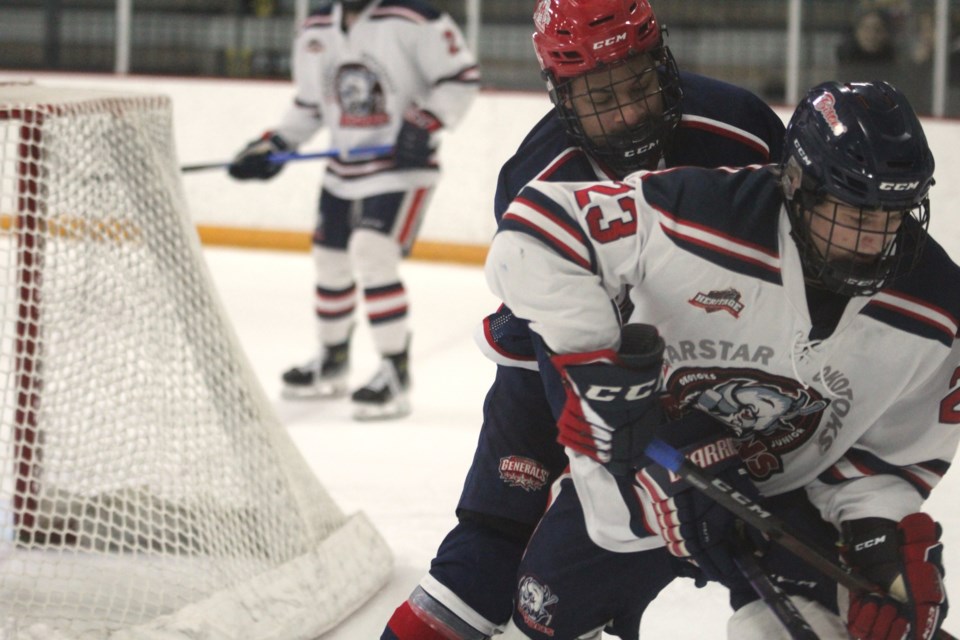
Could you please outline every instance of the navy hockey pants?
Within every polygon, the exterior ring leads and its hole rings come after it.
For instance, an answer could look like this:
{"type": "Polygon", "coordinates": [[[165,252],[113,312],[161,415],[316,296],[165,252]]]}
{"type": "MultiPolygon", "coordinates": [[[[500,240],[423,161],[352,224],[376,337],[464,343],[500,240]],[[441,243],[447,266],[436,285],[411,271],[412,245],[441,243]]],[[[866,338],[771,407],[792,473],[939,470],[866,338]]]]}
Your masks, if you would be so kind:
{"type": "MultiPolygon", "coordinates": [[[[519,568],[513,620],[532,639],[575,638],[618,619],[629,620],[634,626],[646,607],[673,578],[692,575],[686,563],[675,558],[662,548],[643,552],[617,553],[598,548],[588,537],[581,505],[569,479],[563,479],[563,489],[544,517],[532,538],[519,568]]],[[[784,548],[771,544],[760,562],[786,592],[817,601],[836,613],[836,585],[784,548]]],[[[801,489],[763,502],[765,507],[790,524],[792,530],[823,549],[831,550],[837,538],[836,529],[821,520],[801,489]]],[[[744,581],[730,590],[730,604],[734,610],[758,598],[744,581]]],[[[624,638],[636,637],[637,626],[625,630],[615,625],[613,631],[624,638]]]]}
{"type": "Polygon", "coordinates": [[[565,470],[567,459],[562,447],[556,441],[555,421],[545,398],[540,377],[536,371],[500,366],[484,403],[484,418],[474,458],[466,479],[457,510],[461,523],[446,536],[431,565],[430,573],[479,614],[497,624],[504,624],[510,617],[517,566],[529,536],[546,509],[551,483],[565,470]]]}

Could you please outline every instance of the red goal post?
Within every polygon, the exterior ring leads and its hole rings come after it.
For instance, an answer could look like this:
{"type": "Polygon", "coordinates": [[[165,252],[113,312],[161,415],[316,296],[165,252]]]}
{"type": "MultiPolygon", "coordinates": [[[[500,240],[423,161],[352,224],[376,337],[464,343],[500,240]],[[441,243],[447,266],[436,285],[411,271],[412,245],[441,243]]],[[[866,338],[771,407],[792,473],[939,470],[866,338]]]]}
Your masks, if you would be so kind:
{"type": "Polygon", "coordinates": [[[172,134],[171,104],[164,96],[0,83],[0,568],[0,633],[3,637],[138,638],[163,631],[165,638],[315,638],[354,611],[389,579],[392,553],[363,513],[345,515],[319,483],[278,420],[249,367],[209,277],[182,192],[172,134]]]}

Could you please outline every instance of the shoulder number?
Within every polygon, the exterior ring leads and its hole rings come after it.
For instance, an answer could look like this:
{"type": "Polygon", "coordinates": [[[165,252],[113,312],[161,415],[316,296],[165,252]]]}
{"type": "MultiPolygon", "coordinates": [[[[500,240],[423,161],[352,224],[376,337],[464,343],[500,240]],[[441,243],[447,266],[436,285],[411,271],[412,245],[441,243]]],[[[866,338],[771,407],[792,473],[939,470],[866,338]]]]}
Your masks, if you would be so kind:
{"type": "Polygon", "coordinates": [[[948,424],[960,424],[960,387],[957,386],[960,381],[960,367],[954,371],[951,377],[950,385],[952,389],[940,403],[940,407],[939,418],[940,422],[948,424]]]}
{"type": "Polygon", "coordinates": [[[461,47],[459,43],[459,40],[455,32],[451,29],[444,30],[443,36],[447,43],[448,53],[452,56],[457,54],[461,51],[461,47]]]}
{"type": "Polygon", "coordinates": [[[593,185],[575,192],[577,203],[581,209],[586,211],[585,219],[588,226],[588,231],[592,238],[601,243],[607,243],[635,234],[637,229],[637,216],[636,203],[631,194],[634,188],[622,183],[614,185],[604,184],[593,185]]]}

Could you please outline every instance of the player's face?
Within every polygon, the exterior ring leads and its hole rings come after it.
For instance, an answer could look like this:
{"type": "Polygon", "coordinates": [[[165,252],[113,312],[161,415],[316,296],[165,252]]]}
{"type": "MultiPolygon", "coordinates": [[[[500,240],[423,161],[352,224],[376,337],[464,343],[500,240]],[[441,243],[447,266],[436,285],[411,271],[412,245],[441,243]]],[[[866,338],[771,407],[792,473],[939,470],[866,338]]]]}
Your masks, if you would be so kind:
{"type": "Polygon", "coordinates": [[[585,134],[602,147],[607,137],[615,137],[640,125],[653,116],[662,115],[664,108],[655,62],[647,55],[638,55],[619,65],[574,78],[571,84],[570,105],[577,116],[585,134]]]}
{"type": "Polygon", "coordinates": [[[819,252],[830,263],[849,263],[853,265],[870,265],[886,252],[894,240],[905,215],[904,211],[868,210],[827,199],[807,210],[806,215],[811,239],[819,252]]]}

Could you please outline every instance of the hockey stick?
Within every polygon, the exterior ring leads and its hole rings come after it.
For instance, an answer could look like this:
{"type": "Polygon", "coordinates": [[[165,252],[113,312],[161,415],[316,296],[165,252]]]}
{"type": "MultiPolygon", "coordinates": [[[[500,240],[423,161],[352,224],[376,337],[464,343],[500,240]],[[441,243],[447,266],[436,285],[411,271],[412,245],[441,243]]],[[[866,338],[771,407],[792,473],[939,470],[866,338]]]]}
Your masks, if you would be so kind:
{"type": "MultiPolygon", "coordinates": [[[[341,155],[340,149],[329,149],[324,151],[307,153],[289,152],[273,153],[268,156],[268,161],[275,164],[283,164],[287,162],[324,158],[337,157],[341,155]]],[[[388,145],[360,147],[350,149],[345,152],[345,157],[364,155],[384,156],[392,152],[394,147],[388,145]]],[[[222,169],[230,166],[232,161],[185,165],[180,167],[181,172],[192,172],[211,169],[222,169]]]]}
{"type": "MultiPolygon", "coordinates": [[[[765,571],[752,551],[741,537],[741,541],[737,548],[733,559],[738,568],[757,594],[775,616],[787,632],[792,640],[819,640],[819,636],[814,631],[786,593],[777,585],[765,571]]],[[[737,522],[742,525],[742,520],[737,522]]]]}
{"type": "MultiPolygon", "coordinates": [[[[853,591],[888,595],[900,601],[906,601],[906,594],[892,593],[888,594],[879,586],[835,562],[828,554],[790,533],[784,522],[741,493],[728,484],[706,472],[685,458],[681,452],[658,438],[654,438],[645,448],[644,453],[657,463],[671,471],[751,526],[757,529],[773,541],[790,551],[831,579],[853,591]]],[[[942,628],[935,637],[941,640],[958,640],[942,628]]]]}

